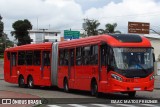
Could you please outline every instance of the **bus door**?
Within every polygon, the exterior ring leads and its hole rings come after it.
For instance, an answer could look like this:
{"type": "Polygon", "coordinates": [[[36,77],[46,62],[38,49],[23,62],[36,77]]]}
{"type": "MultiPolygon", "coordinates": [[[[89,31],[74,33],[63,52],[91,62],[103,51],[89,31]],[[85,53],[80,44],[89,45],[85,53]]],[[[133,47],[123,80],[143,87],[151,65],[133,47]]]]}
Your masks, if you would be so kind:
{"type": "Polygon", "coordinates": [[[58,74],[58,87],[59,87],[63,88],[64,84],[64,77],[67,77],[68,80],[68,75],[69,77],[68,72],[69,66],[68,68],[69,64],[69,53],[68,49],[60,49],[59,52],[59,59],[58,74]]]}
{"type": "Polygon", "coordinates": [[[21,73],[23,76],[26,75],[25,72],[26,74],[25,70],[26,72],[26,67],[25,63],[26,61],[25,62],[26,57],[25,59],[26,54],[25,56],[26,52],[24,51],[18,51],[18,57],[17,68],[17,72],[19,72],[19,76],[21,73]]]}
{"type": "Polygon", "coordinates": [[[75,62],[74,64],[75,56],[75,49],[69,49],[69,58],[68,71],[69,83],[69,87],[72,88],[74,87],[75,79],[75,64],[74,66],[75,62]]]}
{"type": "Polygon", "coordinates": [[[42,67],[41,74],[43,75],[41,75],[43,79],[49,80],[50,78],[50,74],[51,68],[50,63],[51,65],[51,52],[49,51],[43,51],[42,54],[42,67]]]}
{"type": "Polygon", "coordinates": [[[11,67],[10,72],[10,76],[15,77],[17,77],[17,53],[16,52],[12,52],[11,54],[11,58],[10,62],[11,60],[10,65],[10,69],[11,67]]]}
{"type": "Polygon", "coordinates": [[[42,79],[41,78],[41,74],[42,76],[41,71],[41,51],[39,50],[35,50],[33,56],[33,69],[35,70],[33,70],[36,77],[35,80],[36,78],[37,83],[43,83],[39,81],[42,79]]]}
{"type": "Polygon", "coordinates": [[[107,67],[107,52],[108,48],[107,44],[104,44],[100,46],[100,66],[99,75],[99,79],[100,83],[102,83],[104,84],[102,85],[100,85],[102,90],[105,90],[105,86],[102,86],[105,85],[108,81],[106,80],[108,80],[107,75],[108,71],[107,70],[108,65],[107,67]]]}

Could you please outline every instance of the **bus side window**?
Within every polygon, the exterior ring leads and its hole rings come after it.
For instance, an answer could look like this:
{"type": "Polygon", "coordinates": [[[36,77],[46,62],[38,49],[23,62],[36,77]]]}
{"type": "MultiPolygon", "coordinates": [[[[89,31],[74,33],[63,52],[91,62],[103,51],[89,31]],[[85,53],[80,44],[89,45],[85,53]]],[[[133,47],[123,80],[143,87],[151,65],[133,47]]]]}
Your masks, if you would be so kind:
{"type": "Polygon", "coordinates": [[[98,45],[93,45],[92,47],[91,45],[90,56],[90,61],[89,61],[91,65],[95,65],[98,64],[98,45]]]}
{"type": "Polygon", "coordinates": [[[10,59],[10,52],[7,52],[7,57],[9,61],[10,59]]]}
{"type": "Polygon", "coordinates": [[[16,58],[17,54],[18,53],[15,52],[11,53],[12,62],[12,66],[16,66],[16,61],[17,63],[16,58]]]}
{"type": "Polygon", "coordinates": [[[83,64],[85,65],[89,65],[90,63],[90,49],[91,47],[90,46],[86,46],[85,48],[84,46],[83,54],[84,58],[83,56],[83,64]]]}
{"type": "Polygon", "coordinates": [[[70,62],[71,66],[74,66],[74,49],[71,49],[70,52],[70,62]]]}
{"type": "Polygon", "coordinates": [[[45,51],[44,50],[43,55],[44,66],[50,66],[50,51],[45,51]]]}
{"type": "Polygon", "coordinates": [[[76,48],[76,65],[82,65],[82,49],[83,48],[80,47],[76,48]]]}
{"type": "Polygon", "coordinates": [[[108,48],[108,56],[109,54],[108,61],[108,65],[112,67],[116,66],[115,65],[115,62],[113,50],[110,46],[110,48],[108,48]]]}
{"type": "Polygon", "coordinates": [[[59,53],[59,65],[64,65],[64,50],[60,50],[59,53]]]}
{"type": "Polygon", "coordinates": [[[69,60],[69,51],[68,50],[64,50],[64,55],[65,53],[64,58],[64,65],[68,66],[69,60]]]}
{"type": "Polygon", "coordinates": [[[102,45],[101,48],[101,62],[102,66],[106,66],[107,64],[107,52],[108,50],[107,45],[102,45]]]}
{"type": "Polygon", "coordinates": [[[25,51],[19,51],[18,54],[18,65],[25,65],[25,51]]]}
{"type": "Polygon", "coordinates": [[[41,51],[34,51],[33,60],[33,64],[36,65],[40,65],[41,63],[41,51]]]}
{"type": "Polygon", "coordinates": [[[26,51],[26,64],[28,65],[32,65],[33,63],[33,51],[26,51]]]}

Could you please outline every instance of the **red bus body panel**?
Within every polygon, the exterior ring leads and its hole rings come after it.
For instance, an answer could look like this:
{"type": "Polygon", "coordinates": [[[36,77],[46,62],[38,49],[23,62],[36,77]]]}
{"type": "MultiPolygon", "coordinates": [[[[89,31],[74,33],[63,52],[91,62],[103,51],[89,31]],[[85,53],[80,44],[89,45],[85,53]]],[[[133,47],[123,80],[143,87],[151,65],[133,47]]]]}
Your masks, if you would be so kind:
{"type": "MultiPolygon", "coordinates": [[[[69,88],[73,89],[84,90],[91,90],[91,81],[94,77],[96,79],[98,86],[98,91],[106,93],[111,92],[119,92],[134,91],[134,88],[140,88],[142,89],[138,91],[152,91],[154,88],[154,79],[151,81],[149,81],[151,75],[145,78],[142,78],[131,80],[122,76],[118,74],[117,75],[121,76],[125,81],[120,82],[109,77],[113,71],[107,72],[106,71],[107,67],[102,66],[101,71],[99,71],[99,65],[100,59],[98,59],[98,64],[96,65],[85,65],[77,66],[74,61],[74,67],[71,67],[70,73],[69,74],[68,67],[69,66],[59,66],[58,64],[58,73],[57,77],[58,81],[58,85],[56,85],[60,88],[63,88],[64,84],[64,80],[65,76],[68,79],[69,83],[69,88]]],[[[7,58],[7,52],[17,52],[21,50],[48,50],[52,52],[52,43],[44,43],[40,44],[35,44],[20,46],[12,48],[6,49],[5,54],[4,71],[4,75],[5,81],[12,83],[18,83],[18,77],[20,74],[24,75],[25,81],[26,84],[27,82],[27,76],[32,75],[34,79],[35,85],[50,86],[51,86],[51,66],[45,67],[43,68],[44,72],[41,71],[41,66],[16,66],[15,68],[10,68],[10,62],[7,58]],[[10,73],[11,69],[13,70],[12,72],[12,76],[10,73]]],[[[108,35],[99,35],[101,36],[96,36],[85,38],[75,40],[60,42],[58,44],[58,50],[61,49],[75,49],[76,51],[76,47],[87,46],[93,45],[95,44],[99,46],[100,48],[100,44],[104,42],[105,43],[112,47],[151,47],[150,41],[146,38],[144,37],[140,37],[142,38],[142,42],[132,43],[124,43],[119,41],[113,37],[108,35]]]]}
{"type": "Polygon", "coordinates": [[[51,51],[51,49],[52,43],[44,43],[40,44],[32,44],[19,46],[7,49],[6,49],[5,53],[4,70],[4,77],[5,81],[12,83],[18,84],[16,83],[18,83],[18,79],[19,75],[23,75],[26,85],[27,83],[27,79],[29,75],[33,75],[32,76],[34,79],[34,84],[37,85],[47,86],[51,86],[50,77],[50,66],[48,67],[44,67],[44,76],[42,76],[41,65],[39,66],[35,66],[31,65],[31,66],[22,65],[20,66],[18,65],[14,67],[10,68],[10,62],[7,58],[7,52],[14,52],[18,53],[18,51],[37,50],[47,50],[51,51]],[[12,69],[12,76],[10,73],[12,69]]]}

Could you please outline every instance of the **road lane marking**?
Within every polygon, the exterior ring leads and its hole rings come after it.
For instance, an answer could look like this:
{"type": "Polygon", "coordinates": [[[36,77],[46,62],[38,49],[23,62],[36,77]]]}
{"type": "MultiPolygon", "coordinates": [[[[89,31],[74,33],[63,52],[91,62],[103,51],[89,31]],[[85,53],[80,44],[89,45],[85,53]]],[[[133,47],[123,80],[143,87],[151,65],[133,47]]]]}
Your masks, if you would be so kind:
{"type": "Polygon", "coordinates": [[[92,105],[100,107],[115,107],[113,106],[103,104],[90,104],[92,105]]]}
{"type": "Polygon", "coordinates": [[[140,104],[142,105],[150,107],[160,107],[155,105],[150,104],[140,104]]]}
{"type": "Polygon", "coordinates": [[[49,107],[60,107],[62,106],[54,105],[46,105],[49,107]]]}
{"type": "Polygon", "coordinates": [[[85,106],[77,104],[67,104],[74,107],[88,107],[86,106],[85,106]]]}
{"type": "Polygon", "coordinates": [[[140,107],[138,106],[137,106],[129,104],[115,104],[118,105],[126,107],[140,107]]]}

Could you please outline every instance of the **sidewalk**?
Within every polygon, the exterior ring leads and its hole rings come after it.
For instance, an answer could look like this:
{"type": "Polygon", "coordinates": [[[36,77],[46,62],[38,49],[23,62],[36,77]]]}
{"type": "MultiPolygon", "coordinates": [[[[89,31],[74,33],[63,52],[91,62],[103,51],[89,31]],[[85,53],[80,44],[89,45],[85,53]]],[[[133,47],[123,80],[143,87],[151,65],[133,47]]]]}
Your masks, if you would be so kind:
{"type": "Polygon", "coordinates": [[[160,76],[155,76],[155,85],[154,83],[155,89],[160,89],[160,76]]]}

